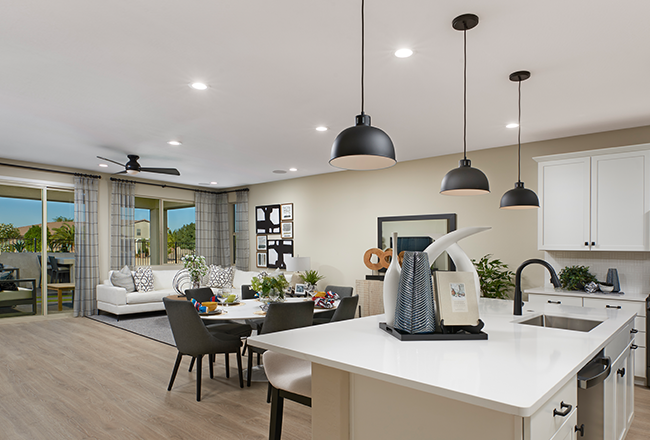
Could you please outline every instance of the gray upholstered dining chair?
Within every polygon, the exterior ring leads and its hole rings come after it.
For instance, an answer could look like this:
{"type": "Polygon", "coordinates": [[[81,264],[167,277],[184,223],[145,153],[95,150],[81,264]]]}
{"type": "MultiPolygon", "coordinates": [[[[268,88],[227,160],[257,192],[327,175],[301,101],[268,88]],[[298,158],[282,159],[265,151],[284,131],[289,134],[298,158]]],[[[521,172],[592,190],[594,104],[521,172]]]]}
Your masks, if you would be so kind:
{"type": "Polygon", "coordinates": [[[217,354],[236,353],[237,357],[240,388],[243,387],[242,362],[240,350],[242,343],[238,336],[208,331],[191,302],[186,301],[163,298],[163,302],[165,306],[178,352],[171,378],[167,390],[171,391],[176,376],[183,356],[188,355],[195,359],[197,364],[196,379],[197,383],[196,400],[200,402],[201,390],[202,358],[207,354],[209,358],[209,366],[210,378],[214,377],[212,359],[217,354]]]}
{"type": "MultiPolygon", "coordinates": [[[[340,298],[351,297],[353,294],[353,287],[347,286],[343,286],[327,285],[325,289],[326,293],[327,292],[331,291],[337,294],[340,298]]],[[[331,320],[334,315],[334,311],[327,311],[319,314],[319,318],[323,319],[327,319],[331,320]]]]}
{"type": "MultiPolygon", "coordinates": [[[[313,311],[314,305],[312,301],[303,301],[299,302],[271,303],[267,311],[264,323],[260,334],[265,334],[303,327],[311,326],[313,321],[313,311]]],[[[252,367],[253,357],[253,353],[262,353],[267,350],[250,345],[248,345],[248,363],[247,386],[251,386],[252,367]]]]}
{"type": "MultiPolygon", "coordinates": [[[[236,323],[231,321],[209,322],[204,320],[203,322],[210,333],[219,332],[237,336],[244,339],[248,338],[252,332],[251,326],[247,324],[236,323]]],[[[199,302],[203,302],[210,301],[214,295],[212,289],[208,287],[202,287],[204,288],[190,289],[186,289],[185,294],[188,301],[194,299],[199,302]]],[[[229,353],[225,354],[226,377],[230,378],[230,372],[229,353]]],[[[192,372],[195,360],[193,357],[188,371],[192,372]]]]}
{"type": "Polygon", "coordinates": [[[271,406],[269,439],[276,440],[281,439],[284,399],[288,399],[296,402],[311,407],[311,362],[271,351],[267,351],[263,354],[265,370],[268,379],[271,392],[271,406]]]}
{"type": "Polygon", "coordinates": [[[353,319],[355,315],[357,306],[359,301],[359,295],[355,295],[350,297],[345,297],[341,299],[331,319],[319,317],[324,313],[316,314],[313,320],[314,325],[324,324],[326,323],[346,320],[353,319]]]}

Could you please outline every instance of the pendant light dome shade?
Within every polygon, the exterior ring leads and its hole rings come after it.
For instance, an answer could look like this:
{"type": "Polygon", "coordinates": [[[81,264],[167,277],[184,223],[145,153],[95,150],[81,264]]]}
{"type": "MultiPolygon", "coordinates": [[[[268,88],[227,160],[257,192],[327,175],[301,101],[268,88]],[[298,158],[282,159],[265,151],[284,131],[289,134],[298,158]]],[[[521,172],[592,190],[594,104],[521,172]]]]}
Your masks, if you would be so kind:
{"type": "Polygon", "coordinates": [[[471,168],[471,161],[468,159],[461,159],[459,162],[459,167],[448,172],[443,178],[441,186],[441,193],[447,195],[454,195],[458,196],[471,195],[478,195],[490,192],[488,179],[482,171],[476,168],[471,168]]]}
{"type": "Polygon", "coordinates": [[[500,203],[500,209],[530,209],[539,208],[539,199],[535,192],[524,187],[524,182],[520,180],[521,172],[521,86],[521,82],[530,78],[530,71],[518,71],[510,74],[509,79],[514,82],[518,82],[518,168],[518,180],[515,184],[515,188],[508,191],[502,196],[500,203]]]}
{"type": "Polygon", "coordinates": [[[515,188],[508,191],[502,196],[500,203],[500,209],[524,209],[539,208],[539,199],[535,192],[524,187],[524,183],[519,181],[515,183],[515,188]]]}
{"type": "Polygon", "coordinates": [[[467,50],[466,31],[473,28],[478,25],[479,21],[478,15],[470,14],[464,14],[455,18],[452,22],[452,27],[456,30],[464,32],[464,74],[463,78],[464,100],[463,104],[464,116],[463,158],[459,163],[459,167],[448,172],[442,180],[440,193],[445,195],[464,196],[485,194],[490,192],[488,179],[482,171],[476,168],[471,168],[471,162],[467,157],[467,144],[466,140],[467,128],[467,89],[466,85],[467,75],[467,50]]]}
{"type": "Polygon", "coordinates": [[[336,138],[332,147],[331,158],[329,162],[334,167],[351,170],[374,170],[387,168],[392,166],[396,163],[394,146],[390,138],[384,131],[370,125],[370,115],[361,114],[356,116],[356,125],[343,130],[336,138]]]}

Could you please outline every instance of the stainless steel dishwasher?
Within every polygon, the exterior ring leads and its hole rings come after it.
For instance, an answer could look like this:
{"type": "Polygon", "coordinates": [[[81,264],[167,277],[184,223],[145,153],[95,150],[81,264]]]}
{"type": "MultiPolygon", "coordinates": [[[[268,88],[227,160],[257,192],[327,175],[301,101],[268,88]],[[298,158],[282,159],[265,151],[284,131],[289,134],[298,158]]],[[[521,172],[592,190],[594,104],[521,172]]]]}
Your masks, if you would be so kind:
{"type": "Polygon", "coordinates": [[[611,370],[611,358],[606,356],[603,349],[586,365],[578,372],[578,424],[575,430],[580,432],[581,438],[588,440],[593,439],[604,440],[604,422],[605,416],[604,412],[605,386],[605,382],[609,377],[611,370]]]}

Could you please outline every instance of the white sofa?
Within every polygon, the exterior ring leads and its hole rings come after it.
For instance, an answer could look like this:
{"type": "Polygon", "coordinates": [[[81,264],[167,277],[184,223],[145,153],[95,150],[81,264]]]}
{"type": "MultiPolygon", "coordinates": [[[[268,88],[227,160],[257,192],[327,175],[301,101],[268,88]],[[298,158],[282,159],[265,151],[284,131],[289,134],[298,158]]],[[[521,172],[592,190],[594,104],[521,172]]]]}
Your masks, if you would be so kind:
{"type": "MultiPolygon", "coordinates": [[[[97,286],[97,308],[110,314],[120,315],[164,310],[163,297],[178,294],[172,287],[174,276],[178,273],[178,269],[163,270],[153,269],[154,290],[147,292],[126,292],[125,288],[113,286],[110,280],[113,271],[109,271],[108,278],[101,284],[97,286]]],[[[250,285],[253,277],[259,275],[259,271],[240,271],[235,268],[231,292],[241,295],[241,285],[250,285]]],[[[293,272],[283,272],[288,281],[291,282],[293,272]]],[[[270,274],[275,275],[282,272],[276,271],[270,274]]]]}

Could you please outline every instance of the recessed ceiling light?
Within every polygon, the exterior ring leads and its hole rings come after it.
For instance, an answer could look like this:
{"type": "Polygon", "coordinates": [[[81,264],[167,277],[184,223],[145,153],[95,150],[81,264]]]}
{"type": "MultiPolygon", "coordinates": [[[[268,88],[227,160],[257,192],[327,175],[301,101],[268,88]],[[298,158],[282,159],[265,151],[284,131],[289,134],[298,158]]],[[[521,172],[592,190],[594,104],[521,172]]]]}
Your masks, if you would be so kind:
{"type": "Polygon", "coordinates": [[[217,182],[216,181],[212,181],[211,183],[210,181],[210,185],[217,185],[217,182]]]}
{"type": "Polygon", "coordinates": [[[290,168],[289,171],[294,172],[298,171],[297,170],[297,168],[290,168]]]}
{"type": "Polygon", "coordinates": [[[400,49],[395,52],[395,56],[399,58],[406,58],[410,57],[413,53],[414,52],[410,49],[406,48],[401,48],[403,49],[400,49]]]}
{"type": "Polygon", "coordinates": [[[506,125],[506,128],[517,128],[519,125],[516,123],[510,123],[506,125]]]}
{"type": "Polygon", "coordinates": [[[167,142],[169,145],[178,146],[182,145],[182,142],[181,142],[177,140],[171,140],[167,142]]]}
{"type": "Polygon", "coordinates": [[[324,126],[320,126],[316,127],[316,130],[322,132],[327,131],[328,129],[328,127],[324,126]]]}
{"type": "Polygon", "coordinates": [[[106,164],[101,163],[103,164],[99,164],[99,167],[107,168],[109,166],[106,164]]]}
{"type": "Polygon", "coordinates": [[[197,82],[190,84],[190,88],[191,87],[197,90],[205,90],[209,87],[205,83],[197,82]]]}

